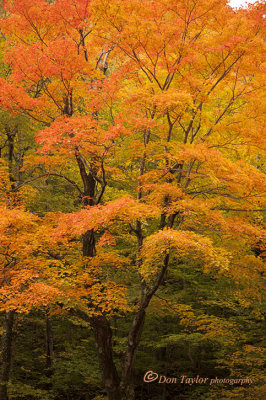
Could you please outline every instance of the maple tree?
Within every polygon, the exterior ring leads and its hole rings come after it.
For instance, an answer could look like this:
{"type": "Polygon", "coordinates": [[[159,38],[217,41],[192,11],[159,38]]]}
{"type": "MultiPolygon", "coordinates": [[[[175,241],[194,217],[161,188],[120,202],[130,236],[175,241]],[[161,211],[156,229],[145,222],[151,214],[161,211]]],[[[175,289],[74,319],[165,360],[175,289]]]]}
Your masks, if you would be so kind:
{"type": "Polygon", "coordinates": [[[5,16],[1,22],[5,68],[0,83],[0,102],[2,109],[14,115],[23,114],[32,122],[37,146],[37,152],[25,155],[19,170],[27,177],[9,189],[23,197],[23,190],[35,181],[62,180],[72,187],[71,195],[76,201],[71,212],[57,211],[37,216],[21,208],[3,208],[3,247],[12,238],[19,260],[12,270],[14,278],[1,288],[2,309],[23,312],[49,304],[60,308],[90,324],[94,333],[104,386],[109,399],[134,399],[134,364],[143,329],[147,310],[156,293],[166,283],[168,270],[179,268],[177,262],[199,262],[206,273],[229,277],[241,282],[252,282],[257,290],[249,295],[259,300],[262,290],[263,267],[261,258],[251,253],[256,246],[262,255],[264,234],[262,213],[265,206],[265,178],[260,166],[265,144],[261,96],[263,88],[263,5],[259,2],[246,10],[233,11],[224,0],[152,1],[59,0],[55,2],[15,0],[5,3],[5,16]],[[127,346],[124,352],[121,374],[113,358],[111,317],[122,317],[126,312],[132,317],[127,346]],[[32,271],[38,267],[41,279],[32,271]],[[131,283],[123,275],[132,277],[131,283]]]}

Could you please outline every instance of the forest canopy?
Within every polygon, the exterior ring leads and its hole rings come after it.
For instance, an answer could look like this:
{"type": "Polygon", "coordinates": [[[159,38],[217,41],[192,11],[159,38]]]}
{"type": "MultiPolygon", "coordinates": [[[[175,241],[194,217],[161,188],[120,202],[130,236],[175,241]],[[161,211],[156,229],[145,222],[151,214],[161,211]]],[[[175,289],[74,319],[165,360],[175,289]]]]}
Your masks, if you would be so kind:
{"type": "Polygon", "coordinates": [[[5,0],[1,7],[0,32],[0,269],[1,352],[0,400],[166,400],[263,399],[265,355],[263,330],[265,325],[264,281],[265,241],[265,128],[264,107],[265,55],[264,1],[257,1],[245,9],[233,10],[225,0],[35,0],[5,0]]]}

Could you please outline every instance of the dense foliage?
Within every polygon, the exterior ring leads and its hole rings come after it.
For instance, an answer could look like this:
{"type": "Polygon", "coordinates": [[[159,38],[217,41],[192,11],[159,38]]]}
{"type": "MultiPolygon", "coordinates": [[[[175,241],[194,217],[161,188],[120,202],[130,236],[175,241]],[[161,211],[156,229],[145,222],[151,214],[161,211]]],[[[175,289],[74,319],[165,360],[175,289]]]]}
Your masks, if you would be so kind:
{"type": "Polygon", "coordinates": [[[263,28],[265,12],[261,1],[246,9],[235,11],[223,0],[55,0],[6,0],[1,11],[0,72],[0,193],[0,280],[0,299],[2,338],[0,399],[85,400],[248,399],[263,400],[264,335],[265,311],[263,307],[265,241],[264,217],[265,205],[263,85],[265,35],[263,28]],[[147,371],[158,380],[144,382],[147,371]]]}

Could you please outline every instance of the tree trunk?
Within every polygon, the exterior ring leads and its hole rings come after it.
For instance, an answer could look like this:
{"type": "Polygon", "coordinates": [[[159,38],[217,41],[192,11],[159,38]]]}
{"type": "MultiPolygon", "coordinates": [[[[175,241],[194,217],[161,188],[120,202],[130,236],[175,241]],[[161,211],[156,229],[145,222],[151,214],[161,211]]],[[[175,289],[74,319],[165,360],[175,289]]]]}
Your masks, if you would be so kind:
{"type": "MultiPolygon", "coordinates": [[[[12,362],[12,358],[13,336],[15,316],[15,311],[11,311],[9,312],[5,312],[4,319],[4,323],[2,339],[1,350],[1,364],[0,387],[0,400],[8,400],[7,386],[9,381],[10,377],[12,362]]],[[[17,132],[15,129],[12,133],[8,125],[5,129],[7,137],[8,153],[9,176],[10,184],[13,191],[16,187],[16,181],[13,172],[14,149],[15,139],[17,132]]],[[[14,205],[19,204],[18,198],[13,197],[13,205],[11,200],[9,207],[14,205]]],[[[13,263],[9,264],[9,268],[11,268],[12,264],[13,263]]],[[[9,278],[5,275],[4,279],[9,278]]]]}
{"type": "Polygon", "coordinates": [[[141,337],[145,321],[146,314],[146,310],[149,304],[151,299],[161,284],[168,266],[169,260],[169,255],[166,255],[164,259],[164,263],[158,276],[152,287],[148,287],[146,283],[142,280],[141,287],[141,295],[139,309],[134,318],[131,325],[128,337],[128,344],[127,349],[123,363],[121,386],[122,394],[122,400],[135,400],[134,389],[134,381],[133,370],[135,362],[136,353],[141,337]]]}
{"type": "Polygon", "coordinates": [[[131,325],[128,338],[128,346],[126,354],[124,360],[123,364],[122,381],[121,386],[124,399],[130,400],[134,400],[135,397],[134,394],[133,368],[134,366],[137,348],[140,341],[141,336],[145,320],[146,313],[145,312],[145,308],[140,308],[135,316],[131,325]]]}
{"type": "Polygon", "coordinates": [[[95,246],[95,237],[94,232],[93,230],[89,230],[82,236],[83,250],[83,256],[86,257],[93,257],[96,255],[95,246]]]}
{"type": "Polygon", "coordinates": [[[97,316],[90,319],[94,334],[96,342],[96,346],[98,355],[99,363],[103,381],[107,394],[109,400],[121,400],[120,387],[120,381],[115,364],[114,365],[112,350],[112,331],[109,324],[108,320],[103,316],[97,316]]]}
{"type": "Polygon", "coordinates": [[[53,362],[53,337],[52,326],[48,310],[45,315],[46,329],[46,372],[47,376],[51,376],[52,372],[53,362]]]}
{"type": "Polygon", "coordinates": [[[1,371],[0,394],[0,400],[8,400],[7,385],[9,381],[10,377],[11,368],[12,352],[12,346],[13,330],[15,315],[15,311],[5,312],[4,330],[2,338],[1,361],[1,371]]]}

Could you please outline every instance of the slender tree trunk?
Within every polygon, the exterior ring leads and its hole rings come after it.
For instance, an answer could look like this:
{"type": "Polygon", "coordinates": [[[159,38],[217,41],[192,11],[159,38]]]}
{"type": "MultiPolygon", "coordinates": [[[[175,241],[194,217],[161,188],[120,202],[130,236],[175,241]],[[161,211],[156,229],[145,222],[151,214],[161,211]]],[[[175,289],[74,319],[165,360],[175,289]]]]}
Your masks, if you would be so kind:
{"type": "Polygon", "coordinates": [[[129,333],[128,338],[128,347],[125,356],[123,364],[122,377],[121,385],[122,397],[123,400],[135,400],[134,383],[134,379],[133,370],[135,362],[137,348],[140,341],[146,316],[145,309],[141,307],[135,316],[132,322],[129,333]]]}
{"type": "Polygon", "coordinates": [[[141,337],[145,321],[146,314],[146,310],[153,296],[161,284],[164,278],[165,273],[166,273],[169,261],[169,255],[166,255],[164,259],[164,263],[158,276],[152,287],[148,287],[146,283],[142,281],[141,288],[141,297],[140,302],[139,309],[133,319],[130,329],[128,337],[128,344],[127,349],[123,363],[121,386],[122,392],[122,400],[135,400],[134,389],[134,381],[133,370],[135,362],[136,353],[141,337]]]}
{"type": "Polygon", "coordinates": [[[12,347],[13,331],[15,316],[15,311],[5,312],[4,330],[2,338],[1,359],[1,371],[0,394],[0,400],[8,400],[7,385],[9,381],[10,377],[11,368],[12,352],[12,347]]]}
{"type": "Polygon", "coordinates": [[[148,306],[152,296],[152,293],[147,289],[146,285],[142,284],[142,293],[140,302],[139,309],[134,317],[129,331],[128,340],[127,351],[126,351],[122,366],[122,377],[121,382],[122,400],[135,400],[134,385],[134,373],[133,369],[134,367],[137,349],[140,342],[141,336],[142,334],[146,316],[146,309],[148,306]]]}
{"type": "MultiPolygon", "coordinates": [[[[5,312],[4,319],[4,323],[2,339],[1,348],[1,359],[0,392],[0,400],[8,400],[7,386],[9,381],[10,377],[12,362],[12,356],[13,338],[15,315],[15,311],[11,311],[9,312],[5,312]]],[[[15,188],[15,178],[13,174],[14,148],[14,146],[16,131],[11,132],[9,126],[6,126],[5,129],[7,137],[8,153],[9,177],[10,182],[12,190],[16,189],[15,188]]],[[[14,204],[16,204],[17,200],[18,199],[14,200],[14,204]]],[[[9,268],[12,267],[10,263],[9,268]]],[[[13,205],[11,201],[11,207],[13,205]]]]}
{"type": "Polygon", "coordinates": [[[15,187],[15,178],[13,173],[14,171],[13,172],[14,149],[14,142],[16,134],[16,132],[11,132],[9,128],[10,127],[6,127],[7,140],[8,146],[8,156],[9,174],[9,178],[11,185],[11,187],[14,191],[15,187]]]}
{"type": "Polygon", "coordinates": [[[53,362],[53,337],[52,326],[49,314],[49,311],[46,311],[45,317],[46,329],[46,372],[47,376],[51,376],[52,372],[53,362]]]}
{"type": "Polygon", "coordinates": [[[52,325],[49,313],[49,309],[47,307],[45,314],[45,335],[46,353],[45,368],[44,373],[47,378],[48,378],[44,384],[43,389],[47,390],[51,390],[52,388],[52,382],[50,378],[52,377],[53,371],[53,336],[52,325]]]}

